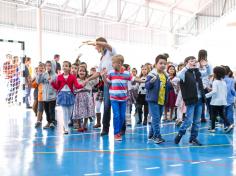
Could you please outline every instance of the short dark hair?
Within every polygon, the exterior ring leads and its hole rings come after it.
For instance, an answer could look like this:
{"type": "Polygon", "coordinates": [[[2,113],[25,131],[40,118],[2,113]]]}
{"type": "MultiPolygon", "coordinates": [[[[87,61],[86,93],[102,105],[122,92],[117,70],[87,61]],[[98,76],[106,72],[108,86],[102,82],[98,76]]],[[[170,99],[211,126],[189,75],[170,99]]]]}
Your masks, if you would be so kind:
{"type": "Polygon", "coordinates": [[[45,64],[51,64],[52,65],[51,61],[46,61],[45,64]]]}
{"type": "Polygon", "coordinates": [[[103,37],[98,37],[96,40],[96,41],[103,42],[107,43],[107,40],[103,37]]]}
{"type": "Polygon", "coordinates": [[[167,60],[169,58],[169,54],[167,53],[162,54],[165,56],[166,56],[167,60]]]}
{"type": "Polygon", "coordinates": [[[187,64],[189,60],[192,60],[197,59],[193,56],[189,56],[185,58],[184,63],[185,64],[187,64]]]}
{"type": "Polygon", "coordinates": [[[71,63],[68,61],[64,61],[63,64],[67,63],[71,69],[71,63]]]}
{"type": "Polygon", "coordinates": [[[155,64],[156,64],[160,61],[158,60],[162,60],[160,59],[167,61],[167,59],[166,55],[162,54],[161,54],[157,56],[155,60],[155,64]]]}
{"type": "Polygon", "coordinates": [[[198,62],[200,62],[202,60],[206,60],[207,62],[207,51],[203,49],[201,49],[200,51],[199,49],[198,56],[198,62]]]}
{"type": "Polygon", "coordinates": [[[56,58],[58,58],[61,56],[59,54],[55,54],[54,56],[54,60],[56,58]]]}
{"type": "Polygon", "coordinates": [[[185,66],[185,64],[183,63],[179,63],[178,67],[177,65],[177,70],[180,71],[180,68],[185,66]]]}
{"type": "Polygon", "coordinates": [[[216,66],[213,70],[213,72],[215,76],[216,79],[219,80],[223,79],[225,76],[225,71],[224,67],[220,66],[216,66]]]}
{"type": "Polygon", "coordinates": [[[123,64],[123,66],[126,70],[131,67],[130,66],[129,64],[128,64],[123,64]]]}
{"type": "Polygon", "coordinates": [[[229,77],[233,77],[233,73],[229,66],[223,66],[225,70],[225,74],[229,76],[229,77]]]}

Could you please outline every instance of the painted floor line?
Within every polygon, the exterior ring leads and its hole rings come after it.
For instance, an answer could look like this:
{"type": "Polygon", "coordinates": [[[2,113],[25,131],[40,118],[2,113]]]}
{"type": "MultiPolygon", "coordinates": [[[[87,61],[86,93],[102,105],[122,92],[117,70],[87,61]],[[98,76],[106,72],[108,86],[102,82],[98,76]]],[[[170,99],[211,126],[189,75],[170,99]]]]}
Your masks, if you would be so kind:
{"type": "Polygon", "coordinates": [[[122,170],[118,171],[114,171],[114,173],[121,173],[132,172],[134,170],[122,170]]]}
{"type": "Polygon", "coordinates": [[[215,161],[221,161],[223,159],[217,159],[219,158],[215,159],[213,159],[209,160],[214,162],[215,161]]]}
{"type": "Polygon", "coordinates": [[[207,161],[199,161],[198,162],[194,162],[190,163],[193,165],[196,164],[205,163],[207,161]]]}
{"type": "MultiPolygon", "coordinates": [[[[179,149],[183,149],[196,148],[200,148],[217,147],[229,147],[233,145],[231,144],[220,144],[216,145],[211,145],[195,146],[191,146],[187,145],[189,146],[170,147],[166,147],[152,148],[134,148],[118,149],[113,151],[109,150],[84,150],[86,151],[82,150],[83,151],[79,150],[73,150],[73,149],[66,151],[63,152],[65,153],[71,153],[94,152],[102,153],[105,152],[110,152],[115,153],[113,152],[130,151],[144,151],[148,150],[146,151],[153,150],[162,150],[179,149]]],[[[40,152],[34,152],[34,154],[57,154],[57,152],[42,152],[38,151],[40,152]]]]}
{"type": "Polygon", "coordinates": [[[182,164],[173,164],[168,166],[172,167],[179,167],[184,165],[182,164]]]}
{"type": "Polygon", "coordinates": [[[148,168],[144,168],[147,170],[151,170],[160,169],[160,167],[152,167],[148,168]]]}
{"type": "Polygon", "coordinates": [[[92,176],[101,175],[101,173],[87,173],[89,174],[84,174],[84,176],[92,176]]]}

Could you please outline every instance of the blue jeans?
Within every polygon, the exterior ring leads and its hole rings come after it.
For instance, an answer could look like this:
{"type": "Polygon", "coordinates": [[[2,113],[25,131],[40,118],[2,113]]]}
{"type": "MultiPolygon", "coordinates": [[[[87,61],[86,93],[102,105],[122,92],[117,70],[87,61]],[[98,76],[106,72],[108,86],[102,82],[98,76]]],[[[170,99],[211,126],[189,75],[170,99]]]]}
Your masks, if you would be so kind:
{"type": "Polygon", "coordinates": [[[152,122],[150,127],[149,136],[157,137],[159,138],[161,137],[160,130],[160,124],[161,118],[163,111],[163,106],[158,104],[154,102],[148,102],[148,104],[149,112],[152,117],[152,122]]]}
{"type": "Polygon", "coordinates": [[[230,105],[225,107],[225,113],[226,117],[228,120],[230,124],[234,124],[234,104],[232,104],[230,105]]]}
{"type": "Polygon", "coordinates": [[[103,90],[104,96],[104,106],[103,119],[102,124],[103,122],[103,131],[105,132],[109,132],[110,123],[111,113],[111,104],[109,91],[109,87],[108,85],[104,85],[104,92],[103,90]]]}
{"type": "Polygon", "coordinates": [[[190,140],[195,139],[197,138],[200,125],[200,121],[202,110],[202,99],[199,99],[197,103],[192,105],[186,105],[186,116],[183,123],[182,124],[180,128],[179,133],[180,135],[184,135],[186,132],[186,131],[191,125],[192,124],[190,140]]]}
{"type": "Polygon", "coordinates": [[[124,123],[126,114],[126,101],[116,101],[112,100],[111,103],[111,104],[113,111],[113,117],[114,133],[115,135],[121,132],[122,127],[124,123]]]}

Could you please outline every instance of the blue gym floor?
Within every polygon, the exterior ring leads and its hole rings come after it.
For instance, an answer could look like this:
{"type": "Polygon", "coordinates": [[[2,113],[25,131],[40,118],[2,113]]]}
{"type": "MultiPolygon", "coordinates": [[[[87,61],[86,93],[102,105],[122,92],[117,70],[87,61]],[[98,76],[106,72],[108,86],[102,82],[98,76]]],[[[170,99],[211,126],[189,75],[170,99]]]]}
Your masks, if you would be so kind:
{"type": "Polygon", "coordinates": [[[110,135],[106,137],[99,137],[99,130],[93,130],[91,123],[90,130],[86,133],[79,133],[74,130],[68,136],[64,136],[60,127],[54,130],[35,129],[34,124],[36,119],[32,110],[25,110],[18,107],[1,110],[0,127],[0,176],[44,176],[101,175],[131,175],[135,176],[139,175],[144,176],[149,175],[160,176],[207,176],[211,175],[218,176],[225,176],[236,175],[236,162],[235,148],[236,144],[233,136],[234,131],[230,134],[224,134],[220,127],[215,134],[211,134],[207,131],[208,125],[206,124],[202,125],[198,139],[205,145],[201,146],[193,146],[188,143],[189,132],[184,137],[179,145],[174,145],[173,140],[177,130],[174,123],[167,123],[163,124],[162,129],[163,138],[167,139],[165,143],[157,145],[147,140],[147,128],[142,126],[135,126],[128,128],[123,142],[114,142],[111,130],[110,135]]]}

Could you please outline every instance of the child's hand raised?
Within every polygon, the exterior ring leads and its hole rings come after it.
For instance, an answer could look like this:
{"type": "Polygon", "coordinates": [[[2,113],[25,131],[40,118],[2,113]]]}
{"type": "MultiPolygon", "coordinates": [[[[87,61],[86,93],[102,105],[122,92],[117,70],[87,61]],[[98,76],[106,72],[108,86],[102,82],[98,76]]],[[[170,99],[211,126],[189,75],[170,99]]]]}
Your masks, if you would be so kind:
{"type": "Polygon", "coordinates": [[[158,76],[154,76],[150,81],[152,83],[154,83],[156,81],[157,77],[158,76]]]}
{"type": "Polygon", "coordinates": [[[107,71],[105,67],[100,73],[101,76],[103,77],[107,75],[107,71]]]}
{"type": "Polygon", "coordinates": [[[86,80],[81,83],[81,84],[83,87],[86,86],[87,82],[88,84],[88,80],[86,80]]]}

